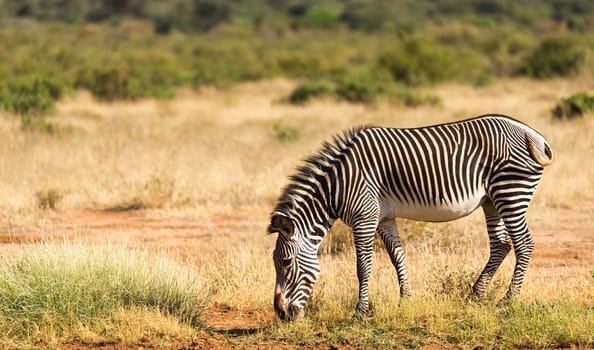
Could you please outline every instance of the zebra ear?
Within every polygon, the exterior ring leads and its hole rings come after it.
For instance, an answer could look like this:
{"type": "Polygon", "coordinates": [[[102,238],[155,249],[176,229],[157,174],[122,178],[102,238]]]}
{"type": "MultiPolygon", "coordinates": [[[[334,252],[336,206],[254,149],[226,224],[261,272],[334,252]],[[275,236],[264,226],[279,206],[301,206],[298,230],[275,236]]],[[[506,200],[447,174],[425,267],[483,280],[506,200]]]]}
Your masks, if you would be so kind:
{"type": "Polygon", "coordinates": [[[267,230],[269,234],[276,232],[278,232],[290,240],[295,240],[294,235],[294,226],[291,220],[285,216],[277,214],[274,214],[271,219],[271,223],[267,230]]]}

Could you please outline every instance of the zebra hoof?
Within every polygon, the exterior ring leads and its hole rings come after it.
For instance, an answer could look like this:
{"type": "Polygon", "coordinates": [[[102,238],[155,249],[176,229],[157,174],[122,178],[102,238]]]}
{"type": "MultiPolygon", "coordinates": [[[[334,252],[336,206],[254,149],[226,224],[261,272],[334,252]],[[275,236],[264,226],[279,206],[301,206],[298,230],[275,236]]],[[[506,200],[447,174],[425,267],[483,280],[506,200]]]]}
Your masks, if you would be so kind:
{"type": "Polygon", "coordinates": [[[353,315],[352,319],[353,321],[364,322],[370,320],[373,316],[373,312],[369,311],[368,312],[364,314],[357,312],[353,315]]]}
{"type": "Polygon", "coordinates": [[[412,297],[411,293],[406,293],[408,294],[401,294],[399,299],[398,301],[398,305],[399,307],[406,303],[410,301],[412,297]]]}
{"type": "Polygon", "coordinates": [[[512,298],[508,297],[504,297],[504,298],[498,301],[496,305],[496,306],[501,308],[502,307],[506,307],[510,305],[512,301],[512,298]]]}
{"type": "Polygon", "coordinates": [[[363,309],[358,306],[356,311],[353,317],[354,320],[358,320],[360,321],[370,319],[372,316],[373,318],[373,311],[369,308],[363,309]]]}
{"type": "Polygon", "coordinates": [[[465,303],[468,304],[473,303],[477,303],[481,302],[484,299],[484,295],[476,293],[472,293],[465,299],[465,303]]]}

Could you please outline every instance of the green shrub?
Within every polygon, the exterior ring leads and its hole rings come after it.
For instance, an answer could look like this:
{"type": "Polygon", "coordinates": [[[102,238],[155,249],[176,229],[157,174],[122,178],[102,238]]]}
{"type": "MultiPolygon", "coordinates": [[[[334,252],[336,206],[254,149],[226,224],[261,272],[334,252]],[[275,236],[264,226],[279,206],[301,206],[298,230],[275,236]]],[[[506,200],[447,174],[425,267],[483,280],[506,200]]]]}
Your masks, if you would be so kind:
{"type": "Polygon", "coordinates": [[[231,15],[231,5],[229,1],[221,0],[194,0],[194,10],[193,12],[194,18],[192,22],[192,26],[197,29],[203,31],[207,31],[213,28],[219,24],[229,20],[231,15]]]}
{"type": "Polygon", "coordinates": [[[0,107],[8,111],[21,115],[40,115],[45,114],[53,110],[54,106],[54,102],[64,95],[66,88],[62,83],[45,77],[23,76],[25,77],[18,77],[5,79],[0,85],[0,107]]]}
{"type": "Polygon", "coordinates": [[[280,74],[293,78],[317,77],[323,74],[326,70],[326,65],[325,58],[319,55],[308,52],[305,50],[296,50],[291,52],[282,52],[272,55],[273,66],[278,70],[280,74]]]}
{"type": "Polygon", "coordinates": [[[332,88],[328,85],[321,82],[309,81],[300,84],[294,88],[290,95],[288,96],[287,101],[292,104],[302,104],[308,101],[313,98],[321,96],[330,94],[332,92],[332,88]]]}
{"type": "Polygon", "coordinates": [[[380,95],[384,93],[384,90],[381,84],[371,79],[364,77],[350,77],[340,81],[336,89],[336,95],[340,98],[350,102],[363,103],[369,103],[375,101],[380,95]]]}
{"type": "Polygon", "coordinates": [[[594,111],[594,95],[590,95],[584,92],[582,92],[573,95],[567,98],[563,99],[553,108],[551,112],[553,117],[557,119],[572,119],[583,116],[586,113],[594,111]]]}
{"type": "Polygon", "coordinates": [[[339,13],[335,10],[330,8],[319,6],[314,6],[309,8],[304,16],[304,20],[307,25],[315,27],[330,27],[336,25],[338,21],[339,17],[339,13]]]}
{"type": "Polygon", "coordinates": [[[135,88],[135,83],[129,76],[129,68],[125,66],[118,67],[106,66],[87,68],[80,73],[77,79],[77,83],[79,87],[86,88],[92,92],[94,96],[104,100],[112,100],[118,98],[136,98],[142,96],[143,91],[135,88]]]}
{"type": "Polygon", "coordinates": [[[519,69],[519,73],[527,75],[539,79],[543,79],[566,76],[577,73],[582,68],[585,63],[586,55],[585,49],[574,39],[562,37],[546,38],[540,44],[526,59],[519,69]]]}
{"type": "Polygon", "coordinates": [[[259,52],[234,46],[238,44],[229,44],[218,47],[204,47],[200,46],[194,49],[191,59],[191,69],[194,75],[193,80],[193,85],[197,87],[205,85],[226,85],[233,82],[254,80],[263,78],[269,75],[268,69],[262,56],[259,52]]]}
{"type": "Polygon", "coordinates": [[[423,39],[412,38],[399,43],[393,48],[383,52],[378,57],[378,66],[382,69],[386,69],[396,81],[411,85],[418,85],[434,83],[443,81],[457,77],[461,71],[459,55],[452,48],[423,39]]]}
{"type": "Polygon", "coordinates": [[[482,72],[477,75],[473,83],[474,87],[484,87],[492,84],[494,79],[492,75],[488,73],[484,72],[482,72]]]}
{"type": "Polygon", "coordinates": [[[395,19],[392,16],[391,9],[388,2],[376,0],[371,1],[348,1],[340,17],[340,21],[344,22],[352,29],[371,31],[376,31],[382,28],[386,22],[395,19]]]}
{"type": "Polygon", "coordinates": [[[145,97],[169,98],[174,96],[174,89],[178,81],[179,71],[174,58],[157,54],[150,54],[133,52],[100,60],[91,65],[84,66],[77,74],[76,85],[89,90],[98,98],[104,100],[127,99],[133,99],[145,97]]]}

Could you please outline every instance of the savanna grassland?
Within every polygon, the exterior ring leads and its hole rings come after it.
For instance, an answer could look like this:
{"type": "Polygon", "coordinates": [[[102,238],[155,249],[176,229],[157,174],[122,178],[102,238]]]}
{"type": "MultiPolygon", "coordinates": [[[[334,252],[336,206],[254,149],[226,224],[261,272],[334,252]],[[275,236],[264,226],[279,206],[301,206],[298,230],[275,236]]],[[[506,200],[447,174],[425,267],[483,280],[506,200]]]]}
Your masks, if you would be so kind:
{"type": "Polygon", "coordinates": [[[511,0],[387,2],[369,0],[319,1],[105,1],[24,2],[0,0],[0,315],[0,348],[170,348],[451,348],[594,348],[594,134],[594,6],[588,1],[539,1],[524,7],[511,0]],[[482,212],[446,224],[398,220],[414,295],[399,301],[396,274],[380,242],[376,247],[370,290],[374,316],[364,320],[352,319],[358,296],[354,249],[350,230],[338,221],[325,239],[319,253],[322,269],[303,321],[280,323],[273,313],[274,266],[271,258],[276,236],[265,234],[270,212],[288,178],[303,159],[341,130],[362,124],[407,127],[454,121],[489,113],[507,114],[531,125],[547,137],[556,155],[555,163],[546,169],[527,216],[536,246],[519,299],[497,307],[511,278],[515,258],[511,254],[497,273],[483,302],[469,303],[465,298],[488,257],[488,240],[482,212]]]}
{"type": "MultiPolygon", "coordinates": [[[[58,277],[20,311],[5,309],[3,342],[6,346],[117,343],[157,346],[295,346],[381,346],[414,347],[431,344],[454,347],[541,347],[592,346],[594,281],[592,277],[594,234],[590,226],[594,209],[592,179],[593,118],[553,122],[548,111],[559,97],[589,88],[589,81],[565,80],[538,82],[524,79],[504,80],[480,89],[452,83],[422,91],[440,96],[441,104],[414,108],[385,103],[371,105],[351,104],[326,98],[299,107],[277,102],[293,90],[294,83],[281,79],[199,91],[180,91],[175,100],[102,103],[81,92],[60,102],[52,122],[70,130],[59,134],[23,131],[19,120],[3,114],[1,170],[3,280],[31,277],[39,265],[47,264],[58,277]],[[431,224],[400,221],[414,293],[412,299],[399,303],[396,276],[384,251],[378,246],[371,283],[375,317],[360,323],[350,319],[356,302],[356,279],[353,248],[345,228],[337,225],[321,249],[322,273],[308,310],[308,319],[291,325],[275,322],[271,304],[274,271],[270,256],[275,238],[264,234],[268,211],[300,159],[316,150],[321,140],[348,126],[369,123],[404,127],[455,120],[492,111],[512,115],[532,125],[546,135],[556,151],[556,163],[547,169],[528,216],[537,246],[521,298],[507,307],[496,308],[495,301],[502,296],[511,274],[513,258],[508,260],[497,274],[486,302],[467,305],[463,299],[488,256],[488,244],[481,212],[451,223],[431,224]],[[87,282],[107,305],[90,307],[103,311],[88,318],[80,305],[53,307],[51,302],[81,300],[86,292],[71,288],[87,282]],[[108,272],[122,268],[133,275],[114,280],[108,272]],[[146,287],[164,279],[164,292],[146,287]],[[65,278],[75,278],[65,286],[57,282],[65,278]],[[62,292],[40,303],[57,289],[62,292]],[[115,303],[115,311],[105,308],[115,303]],[[131,302],[129,294],[140,299],[131,302]]],[[[17,281],[9,288],[19,302],[43,285],[50,274],[45,272],[30,282],[17,281]]]]}

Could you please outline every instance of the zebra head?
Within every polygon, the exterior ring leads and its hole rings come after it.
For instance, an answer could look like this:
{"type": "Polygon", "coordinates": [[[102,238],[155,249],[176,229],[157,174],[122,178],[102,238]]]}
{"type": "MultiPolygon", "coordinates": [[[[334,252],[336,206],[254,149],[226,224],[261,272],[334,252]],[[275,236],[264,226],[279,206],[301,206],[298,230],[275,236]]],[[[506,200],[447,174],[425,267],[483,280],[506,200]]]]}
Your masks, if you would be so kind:
{"type": "Polygon", "coordinates": [[[320,266],[317,256],[317,249],[319,245],[305,238],[305,233],[296,222],[288,216],[278,212],[272,214],[271,223],[268,229],[268,233],[279,233],[273,255],[273,259],[276,272],[276,279],[274,303],[275,310],[280,319],[284,321],[296,320],[305,316],[304,307],[311,294],[313,286],[320,273],[320,266]]]}

